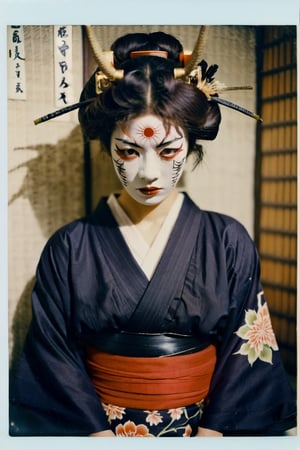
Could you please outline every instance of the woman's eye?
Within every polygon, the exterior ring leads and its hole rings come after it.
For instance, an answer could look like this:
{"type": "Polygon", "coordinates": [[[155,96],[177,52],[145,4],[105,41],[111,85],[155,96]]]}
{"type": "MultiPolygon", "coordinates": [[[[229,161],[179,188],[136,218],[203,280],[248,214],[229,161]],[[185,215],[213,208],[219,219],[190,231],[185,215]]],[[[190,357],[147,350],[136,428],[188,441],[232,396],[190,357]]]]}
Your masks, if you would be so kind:
{"type": "Polygon", "coordinates": [[[116,147],[116,151],[117,153],[120,157],[121,158],[125,160],[130,160],[134,159],[139,156],[139,152],[134,149],[129,148],[127,149],[120,149],[117,145],[116,147]]]}
{"type": "Polygon", "coordinates": [[[182,146],[181,146],[177,148],[166,148],[159,153],[159,154],[162,159],[169,160],[174,159],[176,155],[182,151],[182,146]]]}

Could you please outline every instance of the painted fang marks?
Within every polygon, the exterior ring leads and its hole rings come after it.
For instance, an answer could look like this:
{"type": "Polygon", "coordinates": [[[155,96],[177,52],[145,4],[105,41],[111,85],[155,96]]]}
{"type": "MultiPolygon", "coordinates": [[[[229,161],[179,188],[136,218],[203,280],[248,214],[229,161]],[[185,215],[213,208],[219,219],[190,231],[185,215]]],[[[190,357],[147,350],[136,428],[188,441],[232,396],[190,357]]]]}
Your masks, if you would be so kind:
{"type": "Polygon", "coordinates": [[[126,170],[124,166],[124,162],[119,160],[114,159],[114,161],[115,165],[120,177],[122,182],[124,186],[127,186],[127,183],[126,170]]]}
{"type": "Polygon", "coordinates": [[[173,186],[175,186],[181,174],[186,158],[184,158],[180,161],[173,161],[173,165],[172,182],[173,186]]]}

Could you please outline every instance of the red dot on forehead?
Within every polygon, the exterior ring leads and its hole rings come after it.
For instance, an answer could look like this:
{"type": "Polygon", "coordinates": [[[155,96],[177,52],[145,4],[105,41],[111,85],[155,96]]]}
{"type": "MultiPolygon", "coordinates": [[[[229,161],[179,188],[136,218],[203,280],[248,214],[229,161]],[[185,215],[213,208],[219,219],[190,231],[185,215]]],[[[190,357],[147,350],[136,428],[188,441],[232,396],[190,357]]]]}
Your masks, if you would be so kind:
{"type": "Polygon", "coordinates": [[[154,134],[154,130],[152,128],[148,127],[144,129],[144,133],[143,131],[145,137],[149,138],[153,136],[154,134]]]}

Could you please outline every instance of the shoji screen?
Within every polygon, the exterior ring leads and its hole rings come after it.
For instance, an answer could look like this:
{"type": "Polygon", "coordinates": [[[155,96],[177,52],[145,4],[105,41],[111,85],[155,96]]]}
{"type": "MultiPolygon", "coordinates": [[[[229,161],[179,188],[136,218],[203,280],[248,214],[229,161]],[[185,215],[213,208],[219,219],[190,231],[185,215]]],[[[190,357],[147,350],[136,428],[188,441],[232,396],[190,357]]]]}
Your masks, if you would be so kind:
{"type": "Polygon", "coordinates": [[[296,374],[296,313],[297,227],[297,79],[296,56],[296,27],[261,27],[258,31],[258,99],[263,122],[258,132],[257,167],[257,196],[256,200],[257,212],[256,235],[261,258],[263,287],[268,301],[274,326],[287,370],[292,374],[296,374]]]}

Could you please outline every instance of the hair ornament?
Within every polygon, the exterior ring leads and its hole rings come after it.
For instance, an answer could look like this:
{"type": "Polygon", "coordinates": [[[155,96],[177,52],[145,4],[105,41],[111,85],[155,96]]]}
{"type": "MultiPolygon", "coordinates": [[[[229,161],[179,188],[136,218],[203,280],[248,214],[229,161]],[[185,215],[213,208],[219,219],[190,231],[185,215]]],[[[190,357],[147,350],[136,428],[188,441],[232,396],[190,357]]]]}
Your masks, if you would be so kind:
{"type": "MultiPolygon", "coordinates": [[[[208,26],[201,26],[199,32],[194,48],[192,52],[182,52],[180,55],[180,61],[184,67],[174,68],[174,79],[181,79],[185,82],[193,85],[203,92],[209,101],[213,101],[251,117],[259,121],[263,121],[258,115],[236,104],[224,99],[219,99],[219,94],[225,91],[252,89],[252,87],[246,86],[227,87],[226,85],[214,79],[214,76],[219,66],[215,64],[210,67],[204,59],[197,63],[201,57],[207,40],[208,30],[208,26]]],[[[98,68],[95,74],[95,92],[97,96],[102,93],[104,89],[110,86],[112,82],[120,80],[124,77],[124,71],[114,67],[114,56],[112,51],[103,51],[97,39],[91,26],[85,26],[86,34],[97,64],[98,68]]],[[[34,120],[35,125],[39,124],[71,111],[92,102],[95,98],[91,98],[65,107],[34,120]]],[[[135,51],[131,52],[130,57],[153,56],[168,58],[168,52],[157,50],[147,50],[143,51],[135,51]]]]}
{"type": "Polygon", "coordinates": [[[168,57],[168,53],[167,51],[155,50],[140,50],[138,51],[132,51],[130,54],[130,58],[134,58],[144,56],[152,56],[161,57],[167,59],[168,57]]]}
{"type": "Polygon", "coordinates": [[[198,89],[204,93],[208,100],[210,100],[211,96],[220,94],[226,87],[225,84],[221,83],[213,78],[219,66],[215,64],[208,67],[207,61],[202,60],[198,65],[196,69],[195,69],[190,73],[188,82],[193,85],[197,87],[198,89]]]}
{"type": "Polygon", "coordinates": [[[227,100],[219,98],[219,94],[225,91],[242,90],[248,90],[253,88],[250,86],[235,86],[229,87],[219,81],[215,80],[214,76],[218,69],[218,65],[214,64],[214,65],[209,66],[205,60],[201,60],[196,69],[195,69],[190,73],[188,82],[193,85],[197,87],[201,92],[203,92],[209,101],[214,101],[222,105],[235,110],[259,121],[262,121],[261,117],[255,113],[248,110],[247,109],[227,100]]]}
{"type": "Polygon", "coordinates": [[[101,47],[97,39],[91,26],[85,26],[86,33],[90,46],[92,50],[98,66],[99,68],[109,80],[113,81],[114,80],[119,80],[123,78],[124,74],[123,70],[115,69],[112,63],[111,56],[111,52],[104,52],[101,47]]]}
{"type": "Polygon", "coordinates": [[[54,111],[34,120],[34,124],[37,125],[44,122],[52,119],[70,112],[83,106],[87,105],[93,101],[95,100],[95,98],[91,98],[71,105],[66,106],[58,110],[54,111]]]}
{"type": "Polygon", "coordinates": [[[190,74],[196,67],[200,58],[202,57],[203,51],[207,41],[208,35],[208,26],[201,26],[199,32],[197,39],[195,43],[194,48],[191,54],[189,54],[185,59],[185,53],[183,56],[183,60],[185,64],[183,68],[174,68],[174,76],[177,80],[177,78],[183,78],[188,79],[190,74]]]}

